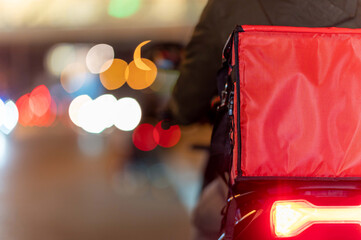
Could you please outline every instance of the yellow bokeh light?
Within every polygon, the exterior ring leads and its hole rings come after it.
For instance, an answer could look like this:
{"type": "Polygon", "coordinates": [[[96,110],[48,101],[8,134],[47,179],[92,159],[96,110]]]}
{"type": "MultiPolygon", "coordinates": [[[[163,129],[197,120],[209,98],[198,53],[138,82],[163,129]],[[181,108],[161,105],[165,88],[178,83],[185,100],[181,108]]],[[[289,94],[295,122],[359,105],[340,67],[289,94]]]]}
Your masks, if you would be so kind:
{"type": "MultiPolygon", "coordinates": [[[[112,61],[111,66],[105,71],[101,73],[100,74],[100,79],[102,84],[106,89],[110,90],[114,90],[120,88],[126,81],[126,70],[128,66],[128,64],[124,61],[120,59],[115,59],[113,61],[111,60],[108,61],[112,61]]],[[[106,66],[110,63],[106,62],[105,64],[106,66]]]]}
{"type": "Polygon", "coordinates": [[[127,82],[130,87],[136,90],[139,90],[144,89],[152,85],[156,78],[157,74],[157,68],[155,64],[151,61],[147,59],[143,58],[140,60],[150,68],[149,72],[148,70],[143,70],[137,67],[134,61],[131,62],[128,67],[128,77],[127,82]]]}
{"type": "Polygon", "coordinates": [[[134,52],[133,59],[134,57],[134,62],[137,67],[137,68],[148,71],[151,70],[149,66],[148,66],[142,61],[141,54],[141,47],[145,45],[151,41],[149,40],[141,43],[137,46],[134,52]]]}

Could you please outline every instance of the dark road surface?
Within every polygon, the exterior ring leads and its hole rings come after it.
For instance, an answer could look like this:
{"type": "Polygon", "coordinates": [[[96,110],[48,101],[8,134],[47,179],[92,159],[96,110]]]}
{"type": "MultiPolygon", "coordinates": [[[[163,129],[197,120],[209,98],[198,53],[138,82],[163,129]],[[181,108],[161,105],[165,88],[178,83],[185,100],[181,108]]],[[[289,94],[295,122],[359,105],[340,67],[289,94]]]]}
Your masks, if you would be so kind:
{"type": "Polygon", "coordinates": [[[144,180],[141,184],[124,184],[122,173],[122,158],[126,158],[127,154],[111,148],[105,148],[102,153],[92,157],[87,156],[78,149],[76,133],[60,125],[50,129],[25,129],[20,127],[8,137],[5,162],[0,170],[0,239],[13,240],[109,240],[113,239],[142,240],[185,240],[190,238],[190,230],[189,215],[178,199],[173,189],[169,187],[163,188],[156,188],[144,180]]]}

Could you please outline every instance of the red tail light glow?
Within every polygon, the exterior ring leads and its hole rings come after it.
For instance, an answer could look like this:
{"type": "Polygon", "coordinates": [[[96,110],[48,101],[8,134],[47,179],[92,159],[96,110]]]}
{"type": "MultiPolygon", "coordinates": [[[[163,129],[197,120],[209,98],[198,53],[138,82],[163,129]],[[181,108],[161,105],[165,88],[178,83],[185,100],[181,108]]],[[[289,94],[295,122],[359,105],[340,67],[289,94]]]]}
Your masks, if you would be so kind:
{"type": "Polygon", "coordinates": [[[304,200],[293,200],[291,201],[275,201],[271,209],[271,226],[275,235],[280,238],[291,237],[296,236],[314,224],[361,224],[361,206],[316,206],[304,200]]]}

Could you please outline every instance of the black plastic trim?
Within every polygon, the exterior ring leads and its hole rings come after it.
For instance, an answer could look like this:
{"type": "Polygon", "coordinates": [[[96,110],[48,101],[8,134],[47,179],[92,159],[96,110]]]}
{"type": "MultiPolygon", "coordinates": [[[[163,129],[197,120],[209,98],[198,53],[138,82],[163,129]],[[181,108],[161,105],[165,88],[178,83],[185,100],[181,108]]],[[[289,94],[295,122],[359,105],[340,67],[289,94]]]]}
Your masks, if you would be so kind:
{"type": "Polygon", "coordinates": [[[234,41],[235,61],[236,78],[237,96],[237,137],[238,147],[237,152],[238,150],[237,169],[237,175],[240,176],[242,175],[241,162],[241,136],[240,123],[241,121],[240,116],[241,118],[240,109],[241,109],[240,104],[241,104],[240,97],[240,87],[239,58],[239,32],[244,32],[243,28],[241,26],[237,26],[235,32],[234,37],[235,43],[234,41]]]}

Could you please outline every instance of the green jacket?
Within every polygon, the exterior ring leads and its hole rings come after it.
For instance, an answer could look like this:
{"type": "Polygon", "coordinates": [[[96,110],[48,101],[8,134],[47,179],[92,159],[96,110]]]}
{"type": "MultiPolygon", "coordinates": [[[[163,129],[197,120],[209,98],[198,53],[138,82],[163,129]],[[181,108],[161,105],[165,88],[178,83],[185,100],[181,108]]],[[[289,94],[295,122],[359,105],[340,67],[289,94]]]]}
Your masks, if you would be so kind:
{"type": "Polygon", "coordinates": [[[334,26],[341,27],[356,28],[361,26],[361,0],[209,0],[194,31],[193,35],[188,45],[186,46],[185,57],[181,67],[181,73],[174,89],[170,103],[170,108],[173,116],[180,124],[189,124],[197,121],[204,117],[208,114],[212,97],[217,94],[216,74],[221,65],[222,49],[229,35],[236,25],[267,25],[290,26],[319,27],[325,27],[334,26]]]}

